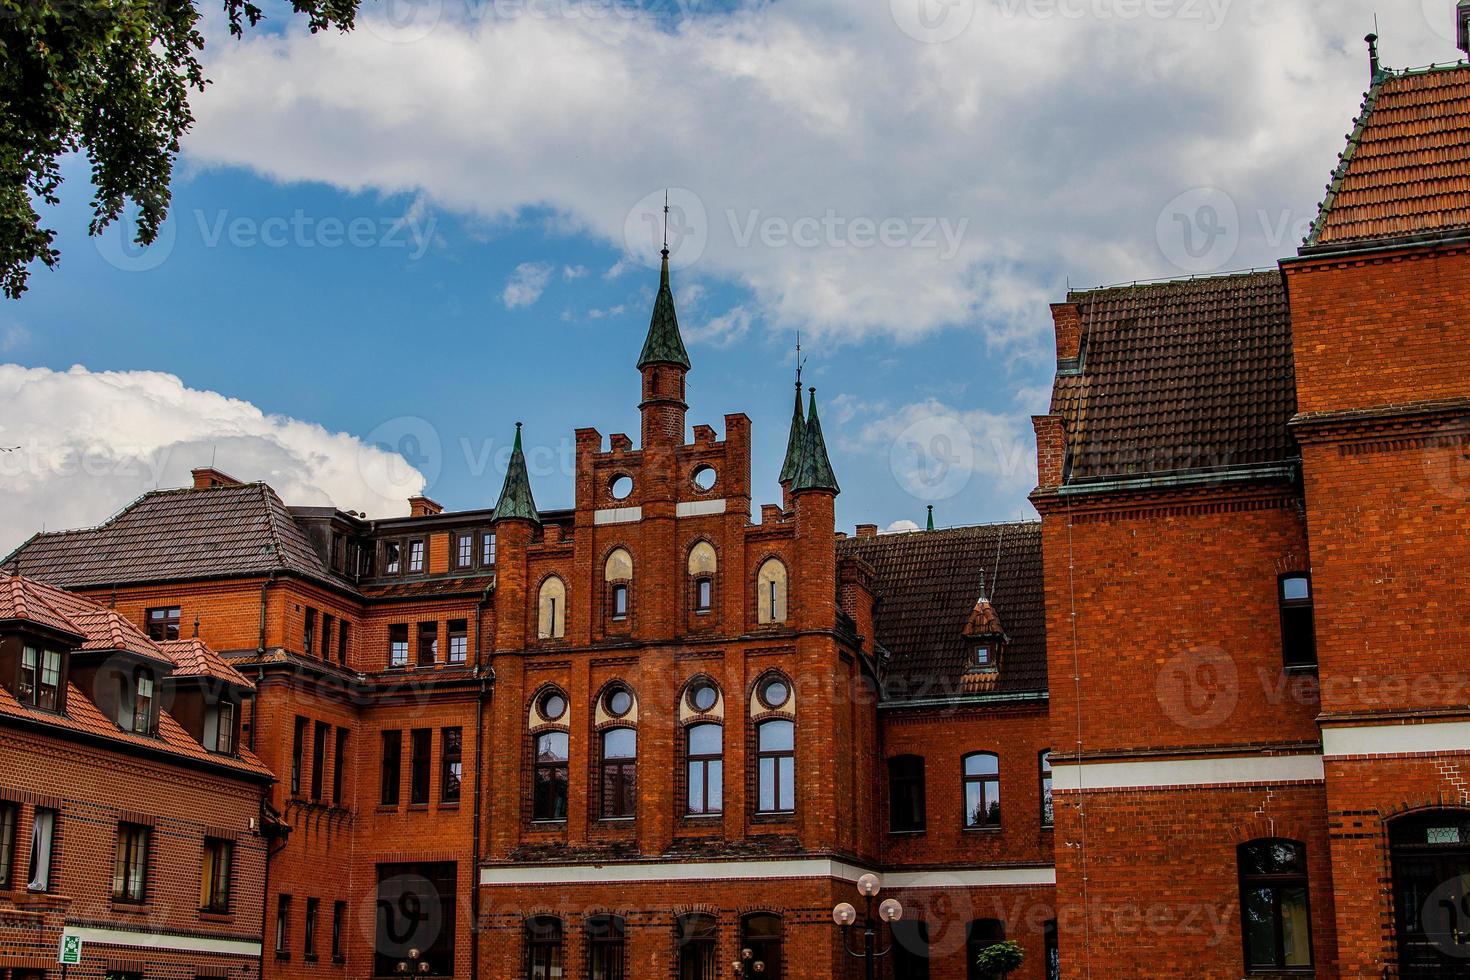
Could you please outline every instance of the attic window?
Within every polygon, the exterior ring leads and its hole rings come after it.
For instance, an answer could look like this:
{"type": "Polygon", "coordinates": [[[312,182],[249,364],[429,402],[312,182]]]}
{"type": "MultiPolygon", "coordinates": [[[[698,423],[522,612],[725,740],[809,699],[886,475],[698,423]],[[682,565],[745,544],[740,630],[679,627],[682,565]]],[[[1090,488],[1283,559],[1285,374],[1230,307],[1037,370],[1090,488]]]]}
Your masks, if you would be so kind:
{"type": "Polygon", "coordinates": [[[149,638],[156,641],[165,641],[176,640],[180,638],[181,607],[160,607],[146,609],[146,625],[149,638]]]}
{"type": "Polygon", "coordinates": [[[975,646],[973,652],[973,664],[975,668],[983,672],[992,673],[998,671],[999,667],[996,645],[989,643],[980,643],[975,646]]]}
{"type": "Polygon", "coordinates": [[[54,650],[43,650],[26,645],[22,652],[20,677],[17,693],[18,700],[26,705],[50,711],[59,711],[61,679],[61,652],[54,650]]]}

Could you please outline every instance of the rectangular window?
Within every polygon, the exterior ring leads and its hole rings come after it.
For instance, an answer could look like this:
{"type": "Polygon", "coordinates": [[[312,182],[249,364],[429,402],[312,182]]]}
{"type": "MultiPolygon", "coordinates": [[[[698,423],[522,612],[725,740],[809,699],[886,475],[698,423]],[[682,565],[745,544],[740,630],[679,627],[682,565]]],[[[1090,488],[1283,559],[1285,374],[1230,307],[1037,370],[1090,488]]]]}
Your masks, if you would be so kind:
{"type": "Polygon", "coordinates": [[[219,754],[233,754],[235,747],[236,707],[232,701],[221,700],[208,711],[206,718],[206,746],[219,754]]]}
{"type": "Polygon", "coordinates": [[[396,542],[385,542],[383,546],[385,574],[398,574],[401,570],[401,545],[396,542]]]}
{"type": "Polygon", "coordinates": [[[965,803],[965,827],[970,828],[999,827],[1001,822],[1000,780],[997,755],[989,753],[974,753],[963,758],[963,792],[965,803]]]}
{"type": "Polygon", "coordinates": [[[331,954],[334,962],[342,962],[345,957],[345,936],[344,932],[347,902],[337,900],[333,905],[331,943],[331,954]]]}
{"type": "Polygon", "coordinates": [[[1282,839],[1264,839],[1241,845],[1237,848],[1241,903],[1242,930],[1247,972],[1297,971],[1309,974],[1312,963],[1312,950],[1305,847],[1301,843],[1282,839]]]}
{"type": "Polygon", "coordinates": [[[154,679],[150,671],[140,669],[134,673],[133,684],[134,701],[132,706],[130,727],[133,732],[140,734],[150,734],[155,730],[153,721],[154,679]]]}
{"type": "Polygon", "coordinates": [[[450,620],[447,624],[448,646],[448,661],[453,664],[463,664],[467,661],[468,649],[468,625],[467,620],[450,620]]]}
{"type": "Polygon", "coordinates": [[[421,573],[424,569],[424,559],[425,545],[423,540],[416,540],[409,543],[409,549],[408,572],[413,573],[421,573]]]}
{"type": "Polygon", "coordinates": [[[291,903],[292,899],[290,895],[283,894],[278,897],[277,915],[275,937],[275,951],[277,958],[288,958],[289,923],[291,903]]]}
{"type": "Polygon", "coordinates": [[[396,668],[406,667],[408,663],[408,624],[392,624],[389,628],[389,668],[396,668]]]}
{"type": "Polygon", "coordinates": [[[303,951],[305,959],[312,960],[317,959],[316,944],[316,933],[320,902],[320,898],[308,897],[306,906],[303,951]]]}
{"type": "Polygon", "coordinates": [[[794,727],[793,722],[779,719],[764,722],[757,728],[758,796],[758,811],[762,813],[788,813],[794,811],[794,727]]]}
{"type": "Polygon", "coordinates": [[[346,752],[349,732],[346,728],[338,727],[336,733],[332,786],[333,804],[341,804],[343,797],[344,776],[346,765],[346,752]]]}
{"type": "Polygon", "coordinates": [[[181,607],[158,607],[145,610],[145,620],[147,633],[150,639],[157,641],[178,640],[180,636],[181,607]]]}
{"type": "Polygon", "coordinates": [[[347,655],[349,639],[349,622],[343,618],[339,624],[337,646],[337,658],[339,665],[347,665],[347,655]]]}
{"type": "Polygon", "coordinates": [[[204,842],[201,877],[200,910],[216,914],[229,913],[230,887],[233,857],[233,843],[224,839],[206,838],[204,842]]]}
{"type": "Polygon", "coordinates": [[[483,566],[494,566],[496,559],[496,537],[494,533],[486,533],[482,535],[482,547],[481,562],[483,566]]]}
{"type": "Polygon", "coordinates": [[[32,892],[46,892],[50,890],[51,882],[51,872],[57,812],[48,808],[36,807],[32,827],[27,889],[32,892]]]}
{"type": "Polygon", "coordinates": [[[321,656],[323,660],[329,660],[333,651],[334,629],[335,618],[329,614],[323,613],[321,632],[321,656]]]}
{"type": "Polygon", "coordinates": [[[317,616],[317,610],[307,607],[305,611],[305,618],[303,632],[303,649],[306,654],[311,655],[315,654],[315,647],[317,616]]]}
{"type": "Polygon", "coordinates": [[[420,805],[429,803],[432,745],[432,729],[414,729],[411,733],[410,756],[410,805],[420,805]]]}
{"type": "Polygon", "coordinates": [[[1040,752],[1041,794],[1041,818],[1043,827],[1052,827],[1054,823],[1053,780],[1050,759],[1050,750],[1040,752]]]}
{"type": "Polygon", "coordinates": [[[1284,665],[1288,668],[1311,668],[1317,665],[1312,587],[1310,576],[1302,572],[1282,576],[1279,580],[1279,598],[1284,665]]]}
{"type": "Polygon", "coordinates": [[[441,730],[441,747],[442,759],[440,797],[441,803],[458,803],[461,797],[462,769],[462,729],[458,727],[449,727],[441,730]]]}
{"type": "Polygon", "coordinates": [[[20,677],[17,693],[18,700],[27,705],[50,711],[59,711],[61,700],[61,655],[59,651],[25,646],[22,652],[20,677]]]}
{"type": "Polygon", "coordinates": [[[461,534],[456,539],[456,566],[460,568],[468,568],[472,566],[474,558],[474,537],[469,534],[461,534]]]}
{"type": "Polygon", "coordinates": [[[430,666],[437,662],[438,646],[438,622],[422,622],[418,624],[417,643],[417,665],[422,666],[430,666]]]}
{"type": "Polygon", "coordinates": [[[697,613],[708,613],[712,607],[712,580],[708,578],[701,578],[696,581],[696,600],[695,609],[697,613]]]}
{"type": "Polygon", "coordinates": [[[145,900],[150,829],[143,826],[122,822],[118,826],[112,892],[112,896],[115,901],[131,903],[141,903],[145,900]]]}
{"type": "Polygon", "coordinates": [[[9,889],[12,882],[15,845],[19,808],[15,803],[0,800],[0,889],[9,889]]]}
{"type": "Polygon", "coordinates": [[[305,742],[308,728],[308,719],[297,715],[295,719],[293,738],[290,792],[293,797],[300,797],[302,790],[302,784],[305,742]]]}
{"type": "Polygon", "coordinates": [[[628,614],[628,585],[619,583],[612,586],[612,619],[621,621],[626,619],[628,614]]]}
{"type": "Polygon", "coordinates": [[[926,829],[925,760],[918,756],[907,755],[888,759],[889,782],[890,831],[897,833],[920,832],[926,829]]]}
{"type": "Polygon", "coordinates": [[[327,723],[318,721],[315,725],[312,752],[313,767],[311,781],[311,799],[316,800],[321,800],[323,795],[325,776],[327,744],[330,732],[330,727],[327,723]]]}
{"type": "Polygon", "coordinates": [[[382,746],[380,788],[380,802],[386,806],[395,806],[399,804],[402,754],[402,730],[382,731],[382,746]]]}

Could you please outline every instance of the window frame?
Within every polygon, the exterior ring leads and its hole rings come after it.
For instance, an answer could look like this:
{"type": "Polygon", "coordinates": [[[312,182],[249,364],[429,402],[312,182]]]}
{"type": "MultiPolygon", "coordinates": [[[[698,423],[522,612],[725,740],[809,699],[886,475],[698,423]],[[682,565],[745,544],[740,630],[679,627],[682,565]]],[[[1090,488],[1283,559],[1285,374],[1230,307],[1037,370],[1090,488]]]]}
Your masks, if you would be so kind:
{"type": "Polygon", "coordinates": [[[275,955],[277,959],[289,959],[289,936],[290,912],[292,901],[292,895],[283,893],[278,895],[275,937],[275,955]]]}
{"type": "Polygon", "coordinates": [[[492,568],[496,563],[496,535],[494,531],[482,532],[480,543],[480,563],[482,568],[492,568]]]}
{"type": "Polygon", "coordinates": [[[469,621],[465,619],[453,619],[446,622],[446,637],[447,641],[446,662],[450,664],[467,664],[469,652],[469,621]]]}
{"type": "Polygon", "coordinates": [[[317,928],[320,906],[320,897],[311,896],[306,899],[303,936],[303,958],[307,961],[315,961],[319,958],[316,949],[317,928]]]}
{"type": "Polygon", "coordinates": [[[964,830],[983,831],[999,830],[1003,825],[1003,798],[1000,761],[998,753],[986,751],[976,751],[964,754],[961,759],[963,826],[964,830]],[[969,802],[969,789],[972,784],[980,786],[980,800],[987,817],[981,820],[973,820],[969,802]],[[971,774],[968,770],[970,759],[993,759],[996,772],[971,774]],[[987,790],[993,782],[995,791],[993,802],[987,790]],[[993,805],[997,812],[996,817],[992,819],[989,814],[993,805]]]}
{"type": "Polygon", "coordinates": [[[343,941],[345,937],[345,923],[347,902],[337,899],[333,904],[331,930],[331,958],[333,963],[340,963],[345,962],[345,945],[343,941]]]}
{"type": "Polygon", "coordinates": [[[290,777],[290,795],[294,798],[301,798],[302,792],[305,760],[304,756],[306,735],[308,730],[309,720],[303,716],[295,716],[293,735],[290,777]]]}
{"type": "Polygon", "coordinates": [[[1055,804],[1053,792],[1053,775],[1050,759],[1051,749],[1043,749],[1038,754],[1038,767],[1040,800],[1040,817],[1042,830],[1053,829],[1055,825],[1055,804]]]}
{"type": "Polygon", "coordinates": [[[315,608],[309,606],[304,609],[303,632],[303,652],[308,656],[315,655],[316,637],[316,632],[318,612],[315,608]]]}
{"type": "Polygon", "coordinates": [[[347,745],[350,731],[345,727],[337,726],[334,747],[332,786],[332,801],[334,805],[342,804],[346,761],[347,745]]]}
{"type": "Polygon", "coordinates": [[[1291,974],[1314,975],[1316,969],[1311,907],[1310,873],[1306,843],[1288,838],[1271,837],[1243,842],[1237,846],[1237,869],[1241,922],[1243,964],[1247,975],[1276,975],[1291,974]],[[1265,887],[1272,888],[1273,965],[1252,963],[1249,933],[1245,922],[1248,892],[1265,887]],[[1303,965],[1286,965],[1281,890],[1296,887],[1301,888],[1306,931],[1304,946],[1308,962],[1303,965]],[[1290,845],[1299,853],[1301,872],[1247,873],[1244,862],[1248,851],[1256,847],[1270,847],[1283,844],[1290,845]]]}
{"type": "Polygon", "coordinates": [[[405,564],[406,574],[423,574],[426,567],[426,543],[424,538],[417,538],[407,540],[407,558],[405,564]]]}
{"type": "Polygon", "coordinates": [[[702,819],[723,816],[724,758],[724,725],[721,720],[699,720],[684,727],[685,772],[684,816],[702,819]],[[719,752],[695,752],[693,746],[696,730],[717,729],[719,752]],[[700,790],[701,808],[696,810],[692,804],[692,792],[696,782],[696,771],[700,790]],[[714,808],[710,807],[711,787],[716,789],[719,802],[714,808]],[[719,775],[712,780],[710,773],[712,766],[719,766],[719,775]]]}
{"type": "Polygon", "coordinates": [[[756,814],[765,817],[787,817],[796,813],[795,785],[795,724],[792,718],[782,716],[765,718],[754,726],[756,744],[755,789],[754,801],[756,814]],[[783,724],[790,727],[791,735],[791,749],[763,749],[761,735],[768,727],[783,724]],[[764,808],[762,801],[765,795],[762,791],[766,768],[764,762],[771,761],[771,770],[774,781],[772,796],[775,806],[769,809],[764,808]],[[784,786],[782,778],[782,762],[790,758],[791,786],[784,786]],[[783,787],[790,793],[789,807],[783,807],[783,787]]]}
{"type": "Polygon", "coordinates": [[[475,536],[473,532],[460,532],[455,535],[455,568],[460,569],[468,569],[473,568],[475,560],[475,536]]]}
{"type": "Polygon", "coordinates": [[[388,807],[398,807],[401,800],[403,729],[381,730],[380,783],[379,806],[388,807]]]}
{"type": "Polygon", "coordinates": [[[977,962],[979,953],[993,946],[1006,941],[1005,921],[995,918],[970,919],[965,925],[965,944],[968,980],[988,980],[988,975],[980,970],[977,962]],[[981,927],[985,927],[996,935],[981,936],[981,927]]]}
{"type": "Polygon", "coordinates": [[[166,641],[181,639],[180,629],[182,617],[182,610],[180,606],[147,607],[144,612],[145,633],[151,639],[157,641],[166,641]],[[158,617],[159,613],[165,614],[158,617]]]}
{"type": "Polygon", "coordinates": [[[409,761],[410,777],[408,806],[412,807],[429,805],[432,788],[433,728],[416,728],[410,730],[409,747],[410,757],[409,761]]]}
{"type": "Polygon", "coordinates": [[[691,912],[676,917],[674,930],[677,976],[681,978],[693,975],[702,980],[713,980],[720,975],[718,954],[719,921],[716,916],[705,912],[691,912]]]}
{"type": "Polygon", "coordinates": [[[141,905],[148,901],[148,876],[151,845],[151,828],[145,825],[119,820],[116,833],[113,882],[110,899],[116,904],[141,905]]]}
{"type": "Polygon", "coordinates": [[[563,728],[540,730],[532,735],[532,813],[531,818],[533,823],[565,823],[569,809],[570,744],[569,733],[563,728]],[[565,746],[560,760],[543,761],[541,757],[542,740],[560,736],[565,746]],[[543,782],[543,773],[547,774],[545,784],[560,791],[552,802],[559,798],[560,806],[558,813],[554,806],[549,814],[542,811],[543,796],[541,789],[543,782]]]}
{"type": "Polygon", "coordinates": [[[441,768],[440,777],[439,800],[440,805],[459,805],[462,795],[463,767],[463,728],[458,726],[441,727],[440,750],[441,768]]]}
{"type": "Polygon", "coordinates": [[[17,685],[15,690],[16,698],[22,705],[39,710],[59,714],[64,712],[66,685],[64,681],[66,670],[65,656],[61,650],[33,643],[23,642],[20,656],[17,663],[17,685]],[[33,660],[28,666],[27,659],[33,660]]]}
{"type": "Polygon", "coordinates": [[[394,623],[389,625],[388,638],[388,669],[406,669],[409,665],[409,627],[407,623],[394,623]]]}
{"type": "Polygon", "coordinates": [[[524,973],[527,980],[558,980],[566,976],[565,935],[565,924],[561,918],[553,915],[528,916],[523,922],[522,934],[524,973]],[[544,952],[545,956],[537,956],[538,951],[544,952]]]}
{"type": "Polygon", "coordinates": [[[602,913],[586,917],[584,924],[587,962],[586,967],[588,980],[624,980],[627,976],[627,963],[626,922],[622,916],[609,913],[602,913]]]}
{"type": "Polygon", "coordinates": [[[323,799],[325,788],[327,739],[330,737],[331,725],[323,721],[315,721],[313,728],[311,790],[311,799],[317,803],[323,799]]]}
{"type": "Polygon", "coordinates": [[[598,731],[598,805],[599,819],[607,821],[624,821],[636,818],[638,806],[638,732],[636,727],[628,725],[613,725],[598,731]],[[631,737],[633,749],[631,756],[609,756],[609,738],[624,733],[631,737]]]}
{"type": "Polygon", "coordinates": [[[14,801],[0,798],[0,889],[7,890],[12,887],[15,874],[15,857],[17,842],[20,811],[20,805],[14,801]]]}
{"type": "Polygon", "coordinates": [[[414,667],[431,667],[438,664],[439,646],[439,621],[418,621],[415,633],[414,655],[415,653],[414,667]]]}
{"type": "Polygon", "coordinates": [[[778,913],[766,911],[752,911],[740,916],[738,934],[740,947],[752,949],[753,958],[764,963],[765,968],[761,976],[770,980],[782,980],[784,964],[784,917],[778,913]],[[758,920],[768,920],[775,924],[774,932],[767,934],[751,934],[751,924],[758,920]]]}
{"type": "Polygon", "coordinates": [[[1282,661],[1284,669],[1291,671],[1310,671],[1318,669],[1319,657],[1315,626],[1315,589],[1312,574],[1307,571],[1294,571],[1279,575],[1277,581],[1277,595],[1282,647],[1282,661]],[[1293,658],[1293,628],[1289,625],[1289,621],[1305,618],[1305,630],[1311,649],[1301,652],[1308,655],[1309,659],[1293,658]],[[1303,580],[1307,587],[1307,597],[1303,599],[1289,599],[1286,594],[1287,582],[1303,580]]]}
{"type": "Polygon", "coordinates": [[[35,806],[32,813],[31,845],[28,860],[26,891],[36,894],[49,893],[52,889],[55,867],[56,837],[60,814],[55,807],[35,806]],[[43,814],[49,818],[43,842],[41,829],[43,814]],[[40,866],[44,861],[44,869],[40,866]]]}
{"type": "Polygon", "coordinates": [[[926,761],[923,756],[912,754],[903,754],[891,757],[887,761],[889,805],[889,834],[924,834],[927,829],[926,761]],[[900,820],[901,812],[900,804],[905,802],[909,805],[901,809],[917,811],[917,817],[900,820]],[[902,798],[899,791],[901,787],[906,788],[907,796],[902,798]],[[906,772],[900,772],[905,767],[912,767],[906,772]]]}
{"type": "Polygon", "coordinates": [[[213,915],[228,915],[231,909],[234,842],[223,838],[205,836],[201,852],[201,869],[200,912],[213,915]]]}

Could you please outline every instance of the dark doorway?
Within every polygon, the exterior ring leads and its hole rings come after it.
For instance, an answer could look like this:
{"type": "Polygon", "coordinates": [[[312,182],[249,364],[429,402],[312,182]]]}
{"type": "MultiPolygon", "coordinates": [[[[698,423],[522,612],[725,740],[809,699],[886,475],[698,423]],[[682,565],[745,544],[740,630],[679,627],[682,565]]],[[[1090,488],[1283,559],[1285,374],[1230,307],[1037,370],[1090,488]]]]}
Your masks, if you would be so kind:
{"type": "Polygon", "coordinates": [[[1399,947],[1400,975],[1405,980],[1437,980],[1470,976],[1470,811],[1432,811],[1401,818],[1390,825],[1395,921],[1399,947]]]}

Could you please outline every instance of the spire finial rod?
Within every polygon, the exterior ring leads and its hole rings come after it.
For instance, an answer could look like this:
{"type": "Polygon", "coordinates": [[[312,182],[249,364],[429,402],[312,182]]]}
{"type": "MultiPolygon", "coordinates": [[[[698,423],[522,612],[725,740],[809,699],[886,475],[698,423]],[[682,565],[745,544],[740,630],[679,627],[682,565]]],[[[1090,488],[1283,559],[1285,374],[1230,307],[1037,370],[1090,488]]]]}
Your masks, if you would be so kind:
{"type": "Polygon", "coordinates": [[[801,376],[804,365],[804,361],[802,357],[801,335],[798,329],[796,336],[796,371],[795,386],[799,394],[802,385],[801,382],[801,376]]]}
{"type": "Polygon", "coordinates": [[[669,255],[668,242],[668,218],[670,210],[669,201],[669,192],[666,188],[663,210],[664,221],[663,222],[663,241],[662,254],[666,259],[669,255]]]}

